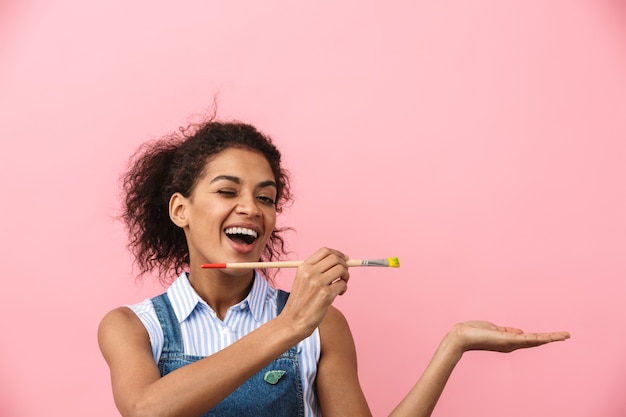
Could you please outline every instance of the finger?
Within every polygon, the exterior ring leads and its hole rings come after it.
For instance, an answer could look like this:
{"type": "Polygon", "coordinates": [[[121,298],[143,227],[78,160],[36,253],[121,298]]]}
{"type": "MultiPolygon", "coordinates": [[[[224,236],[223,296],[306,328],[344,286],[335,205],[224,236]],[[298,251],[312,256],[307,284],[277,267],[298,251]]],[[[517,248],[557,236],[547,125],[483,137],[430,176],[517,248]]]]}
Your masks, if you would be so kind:
{"type": "Polygon", "coordinates": [[[340,265],[335,265],[323,274],[328,284],[332,284],[339,280],[343,280],[347,284],[350,278],[349,270],[346,266],[340,265]]]}
{"type": "Polygon", "coordinates": [[[337,279],[333,281],[330,285],[331,288],[336,296],[345,294],[348,288],[346,279],[341,278],[337,278],[337,279]]]}
{"type": "Polygon", "coordinates": [[[569,333],[565,332],[555,332],[551,333],[526,333],[518,335],[515,335],[516,341],[518,345],[518,348],[522,348],[538,346],[549,343],[557,341],[561,341],[565,340],[569,337],[569,333]]]}
{"type": "Polygon", "coordinates": [[[553,332],[548,334],[552,342],[553,341],[561,341],[569,339],[571,336],[569,332],[565,332],[564,331],[560,332],[553,332]]]}
{"type": "Polygon", "coordinates": [[[313,267],[320,273],[321,283],[328,285],[339,279],[343,279],[347,282],[350,276],[348,267],[345,261],[334,254],[332,254],[321,260],[321,261],[313,267]]]}
{"type": "Polygon", "coordinates": [[[554,332],[550,333],[527,333],[523,335],[531,340],[534,339],[547,343],[554,341],[560,341],[568,339],[570,336],[568,332],[554,332]]]}
{"type": "Polygon", "coordinates": [[[330,256],[334,255],[343,260],[343,261],[347,261],[348,257],[340,251],[325,247],[319,249],[305,261],[311,264],[316,264],[320,262],[324,259],[330,256]]]}
{"type": "Polygon", "coordinates": [[[350,278],[349,268],[348,268],[343,261],[341,264],[335,265],[332,269],[327,272],[328,276],[335,277],[331,282],[330,285],[335,287],[335,291],[340,290],[336,295],[343,295],[347,290],[347,285],[350,278]]]}
{"type": "Polygon", "coordinates": [[[318,270],[323,273],[337,266],[347,269],[348,267],[347,262],[342,258],[338,255],[333,253],[324,258],[318,262],[318,270]]]}
{"type": "Polygon", "coordinates": [[[560,332],[553,333],[560,339],[558,340],[566,340],[572,337],[570,333],[565,331],[562,331],[560,332]]]}

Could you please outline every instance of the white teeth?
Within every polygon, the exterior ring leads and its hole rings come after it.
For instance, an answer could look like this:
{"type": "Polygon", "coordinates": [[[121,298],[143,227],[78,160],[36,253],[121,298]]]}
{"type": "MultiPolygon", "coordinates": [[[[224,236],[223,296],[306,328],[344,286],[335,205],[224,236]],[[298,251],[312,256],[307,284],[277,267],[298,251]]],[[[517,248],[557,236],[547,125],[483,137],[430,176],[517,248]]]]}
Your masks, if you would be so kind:
{"type": "Polygon", "coordinates": [[[258,235],[257,232],[251,229],[239,227],[230,227],[225,230],[226,235],[227,234],[243,234],[253,236],[255,239],[258,235]]]}

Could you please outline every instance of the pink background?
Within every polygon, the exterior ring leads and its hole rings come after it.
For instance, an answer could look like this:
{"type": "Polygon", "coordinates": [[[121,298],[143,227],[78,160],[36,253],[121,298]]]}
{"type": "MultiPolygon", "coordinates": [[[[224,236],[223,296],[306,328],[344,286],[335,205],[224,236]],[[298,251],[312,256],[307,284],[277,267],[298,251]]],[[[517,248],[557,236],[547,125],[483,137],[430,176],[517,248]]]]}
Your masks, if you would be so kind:
{"type": "MultiPolygon", "coordinates": [[[[0,1],[0,90],[3,289],[0,294],[0,416],[115,416],[107,370],[96,343],[96,328],[103,314],[118,305],[136,302],[162,291],[153,281],[135,283],[121,223],[114,220],[119,206],[118,179],[128,157],[140,143],[176,129],[207,109],[216,95],[221,117],[248,120],[273,137],[282,149],[293,178],[296,200],[279,221],[297,230],[289,236],[294,257],[305,257],[320,246],[334,246],[356,257],[399,257],[403,266],[397,270],[354,270],[349,292],[336,303],[350,320],[359,350],[361,381],[375,416],[388,412],[417,378],[443,334],[458,320],[485,319],[534,331],[570,330],[570,341],[509,355],[469,352],[452,377],[434,416],[626,416],[626,335],[626,7],[621,1],[405,1],[387,2],[191,1],[187,2],[43,0],[0,1]]],[[[289,273],[281,275],[280,285],[289,288],[289,273]]]]}

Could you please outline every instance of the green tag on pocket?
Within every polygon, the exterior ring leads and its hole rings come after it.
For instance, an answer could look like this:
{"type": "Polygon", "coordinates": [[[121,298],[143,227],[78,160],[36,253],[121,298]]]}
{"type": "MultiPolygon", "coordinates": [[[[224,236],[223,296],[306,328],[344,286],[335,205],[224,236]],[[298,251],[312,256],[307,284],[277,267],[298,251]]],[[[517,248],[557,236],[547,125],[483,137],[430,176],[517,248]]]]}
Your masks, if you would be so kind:
{"type": "Polygon", "coordinates": [[[278,382],[286,372],[287,371],[279,370],[278,370],[267,371],[264,377],[264,381],[268,383],[273,385],[278,383],[278,382]]]}

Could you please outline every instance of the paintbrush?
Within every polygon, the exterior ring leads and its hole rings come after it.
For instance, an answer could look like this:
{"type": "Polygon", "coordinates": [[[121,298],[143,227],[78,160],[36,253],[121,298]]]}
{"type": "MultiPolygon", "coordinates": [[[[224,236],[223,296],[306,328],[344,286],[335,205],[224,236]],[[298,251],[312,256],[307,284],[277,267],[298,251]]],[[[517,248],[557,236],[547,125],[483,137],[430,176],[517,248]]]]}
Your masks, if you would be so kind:
{"type": "MultiPolygon", "coordinates": [[[[295,268],[305,261],[275,261],[271,262],[246,262],[222,263],[202,264],[201,267],[205,269],[243,269],[266,268],[295,268]]],[[[350,267],[362,267],[367,266],[399,268],[399,260],[396,256],[392,258],[370,259],[349,259],[346,264],[350,267]]]]}

